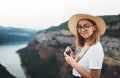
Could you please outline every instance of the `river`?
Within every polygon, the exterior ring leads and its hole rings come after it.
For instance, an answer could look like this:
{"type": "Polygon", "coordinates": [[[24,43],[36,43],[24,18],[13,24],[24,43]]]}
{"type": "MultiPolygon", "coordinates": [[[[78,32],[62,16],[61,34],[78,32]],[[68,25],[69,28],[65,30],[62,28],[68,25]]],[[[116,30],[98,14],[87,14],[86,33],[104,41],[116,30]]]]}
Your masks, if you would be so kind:
{"type": "Polygon", "coordinates": [[[17,50],[22,48],[26,46],[27,44],[27,42],[20,42],[22,43],[18,42],[20,43],[14,43],[4,44],[0,45],[0,63],[5,67],[6,67],[7,70],[13,75],[18,78],[26,78],[24,72],[25,71],[21,68],[20,63],[21,65],[20,59],[17,53],[16,52],[17,50]]]}

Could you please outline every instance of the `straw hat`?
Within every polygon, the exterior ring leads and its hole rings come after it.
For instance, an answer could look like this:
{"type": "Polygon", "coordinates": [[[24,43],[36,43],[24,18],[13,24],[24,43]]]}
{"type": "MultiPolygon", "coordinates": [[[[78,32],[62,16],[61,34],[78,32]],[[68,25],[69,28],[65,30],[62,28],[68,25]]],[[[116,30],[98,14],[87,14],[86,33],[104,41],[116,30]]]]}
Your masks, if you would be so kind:
{"type": "Polygon", "coordinates": [[[86,14],[75,14],[77,15],[73,15],[69,20],[68,23],[68,27],[71,32],[73,35],[77,36],[77,28],[76,30],[77,22],[81,19],[88,19],[93,20],[96,24],[98,28],[98,31],[101,37],[105,32],[106,28],[106,27],[105,23],[103,19],[99,17],[86,14]]]}

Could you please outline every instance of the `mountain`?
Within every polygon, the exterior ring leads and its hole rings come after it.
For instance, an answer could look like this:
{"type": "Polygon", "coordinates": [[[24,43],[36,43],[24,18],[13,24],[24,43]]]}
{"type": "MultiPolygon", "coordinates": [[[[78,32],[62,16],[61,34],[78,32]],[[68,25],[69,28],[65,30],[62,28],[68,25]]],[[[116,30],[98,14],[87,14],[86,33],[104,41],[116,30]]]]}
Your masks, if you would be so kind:
{"type": "MultiPolygon", "coordinates": [[[[112,15],[98,16],[102,18],[103,18],[107,26],[107,29],[105,35],[107,35],[113,37],[120,37],[119,33],[120,34],[119,30],[120,32],[120,14],[118,15],[112,15]]],[[[61,23],[61,24],[57,26],[53,26],[45,30],[43,30],[44,32],[55,31],[64,30],[68,30],[68,21],[67,21],[63,23],[61,23]]],[[[42,32],[41,30],[40,32],[42,32]]]]}
{"type": "MultiPolygon", "coordinates": [[[[109,29],[110,28],[111,28],[112,25],[114,25],[114,27],[119,27],[120,25],[119,26],[116,24],[120,23],[120,14],[118,15],[110,15],[98,16],[102,18],[103,18],[103,19],[107,25],[109,29]]],[[[68,30],[68,26],[67,28],[68,25],[68,21],[65,21],[67,22],[61,23],[61,24],[57,26],[53,26],[45,30],[47,31],[51,31],[60,30],[65,30],[63,29],[68,30]]]]}
{"type": "MultiPolygon", "coordinates": [[[[23,69],[24,67],[25,69],[26,74],[32,78],[71,78],[71,74],[72,68],[67,64],[66,64],[63,53],[66,46],[71,46],[74,52],[75,46],[75,38],[68,29],[68,21],[67,21],[55,27],[49,27],[51,28],[41,31],[37,32],[33,38],[31,39],[26,47],[18,50],[17,52],[20,57],[23,69]]],[[[103,46],[105,54],[105,55],[102,72],[102,78],[119,78],[120,76],[119,72],[120,70],[120,47],[119,49],[120,43],[120,35],[119,37],[120,30],[119,32],[120,26],[120,21],[118,21],[120,17],[119,15],[112,15],[108,16],[100,16],[106,21],[110,19],[116,18],[117,19],[116,21],[106,22],[107,26],[107,30],[105,34],[101,38],[101,42],[103,46]],[[115,32],[113,31],[117,31],[117,33],[115,32]],[[117,34],[119,35],[114,35],[117,34]]]]}
{"type": "Polygon", "coordinates": [[[21,28],[7,27],[0,26],[0,43],[13,42],[23,41],[27,41],[31,39],[35,34],[37,31],[36,30],[21,28]]]}
{"type": "Polygon", "coordinates": [[[17,78],[15,77],[8,72],[5,67],[0,64],[0,78],[17,78]]]}
{"type": "Polygon", "coordinates": [[[112,24],[116,25],[119,21],[120,23],[120,14],[116,15],[109,15],[99,16],[104,19],[107,25],[114,25],[112,24]]]}

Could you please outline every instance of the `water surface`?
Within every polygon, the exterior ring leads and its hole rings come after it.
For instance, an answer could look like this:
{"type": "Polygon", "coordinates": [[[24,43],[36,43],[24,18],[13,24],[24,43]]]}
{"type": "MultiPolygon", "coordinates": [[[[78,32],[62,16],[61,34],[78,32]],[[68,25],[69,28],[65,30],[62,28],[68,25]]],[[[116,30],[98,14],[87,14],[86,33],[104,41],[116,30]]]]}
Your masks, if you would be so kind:
{"type": "Polygon", "coordinates": [[[17,53],[15,52],[19,49],[24,48],[27,44],[27,42],[20,42],[18,43],[9,43],[0,45],[0,64],[1,64],[6,67],[7,70],[13,75],[18,78],[26,78],[24,72],[25,71],[21,68],[20,63],[21,65],[20,60],[20,59],[17,53]]]}

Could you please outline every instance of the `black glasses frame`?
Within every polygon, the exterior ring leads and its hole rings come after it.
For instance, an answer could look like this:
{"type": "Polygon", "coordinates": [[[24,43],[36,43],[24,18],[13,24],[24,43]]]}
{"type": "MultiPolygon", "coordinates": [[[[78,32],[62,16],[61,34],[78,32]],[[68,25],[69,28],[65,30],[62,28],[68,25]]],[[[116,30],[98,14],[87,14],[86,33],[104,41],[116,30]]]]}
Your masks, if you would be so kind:
{"type": "Polygon", "coordinates": [[[90,29],[88,28],[94,26],[92,25],[86,25],[80,26],[82,25],[77,25],[77,27],[76,28],[81,31],[82,29],[86,30],[90,29]]]}

